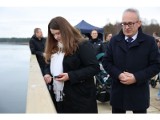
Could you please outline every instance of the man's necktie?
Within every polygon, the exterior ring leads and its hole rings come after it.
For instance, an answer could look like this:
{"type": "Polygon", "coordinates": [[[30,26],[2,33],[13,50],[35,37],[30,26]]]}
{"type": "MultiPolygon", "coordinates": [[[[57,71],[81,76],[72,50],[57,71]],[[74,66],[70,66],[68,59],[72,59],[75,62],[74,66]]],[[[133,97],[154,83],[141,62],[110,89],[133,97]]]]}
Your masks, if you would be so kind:
{"type": "Polygon", "coordinates": [[[132,37],[128,37],[127,42],[130,43],[132,42],[133,38],[132,37]]]}

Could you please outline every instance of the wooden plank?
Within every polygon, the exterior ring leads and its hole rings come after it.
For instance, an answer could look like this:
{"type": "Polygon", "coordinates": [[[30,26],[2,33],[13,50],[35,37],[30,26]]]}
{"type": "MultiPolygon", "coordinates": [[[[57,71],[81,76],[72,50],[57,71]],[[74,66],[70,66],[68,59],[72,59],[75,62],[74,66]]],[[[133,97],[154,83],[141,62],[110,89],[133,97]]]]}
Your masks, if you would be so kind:
{"type": "Polygon", "coordinates": [[[26,113],[56,113],[56,111],[53,103],[48,90],[42,75],[35,55],[31,55],[30,62],[30,67],[29,78],[28,85],[27,100],[26,109],[26,113]]]}

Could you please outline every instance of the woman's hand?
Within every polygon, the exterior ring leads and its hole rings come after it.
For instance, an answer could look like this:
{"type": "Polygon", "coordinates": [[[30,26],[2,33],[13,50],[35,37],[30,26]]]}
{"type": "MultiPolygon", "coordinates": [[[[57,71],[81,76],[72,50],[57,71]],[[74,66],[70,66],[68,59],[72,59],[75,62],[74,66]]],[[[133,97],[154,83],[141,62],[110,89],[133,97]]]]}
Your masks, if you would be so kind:
{"type": "Polygon", "coordinates": [[[69,78],[68,73],[62,73],[58,75],[55,79],[55,80],[60,81],[65,81],[69,80],[69,78]]]}
{"type": "Polygon", "coordinates": [[[50,83],[52,79],[51,75],[47,74],[45,76],[44,74],[44,79],[46,83],[46,84],[50,83]]]}

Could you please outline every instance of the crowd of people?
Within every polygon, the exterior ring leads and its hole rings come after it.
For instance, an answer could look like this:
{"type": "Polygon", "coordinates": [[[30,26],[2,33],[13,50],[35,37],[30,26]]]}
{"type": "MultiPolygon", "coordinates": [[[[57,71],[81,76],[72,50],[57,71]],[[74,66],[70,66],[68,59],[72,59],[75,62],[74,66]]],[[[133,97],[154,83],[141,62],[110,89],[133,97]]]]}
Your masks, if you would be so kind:
{"type": "MultiPolygon", "coordinates": [[[[40,28],[34,28],[34,34],[30,40],[29,45],[30,45],[31,53],[36,55],[43,76],[51,96],[56,109],[58,113],[98,113],[96,95],[96,89],[95,85],[94,76],[100,72],[100,68],[99,63],[96,57],[99,53],[104,53],[102,60],[102,64],[104,69],[108,72],[112,79],[111,85],[110,98],[110,103],[112,107],[112,113],[126,113],[126,111],[133,111],[133,113],[147,113],[147,110],[150,105],[150,97],[149,82],[151,78],[160,72],[160,55],[159,51],[160,45],[160,39],[155,32],[152,37],[144,33],[141,28],[142,22],[141,24],[140,16],[138,10],[131,8],[124,10],[122,17],[122,23],[121,21],[122,28],[117,35],[112,36],[112,33],[105,34],[104,40],[98,38],[98,31],[95,29],[92,30],[90,34],[91,38],[89,40],[84,38],[84,36],[68,22],[65,18],[60,16],[52,18],[48,25],[48,33],[47,38],[44,38],[42,32],[40,28]]],[[[157,100],[160,100],[160,89],[159,91],[157,100]]]]}

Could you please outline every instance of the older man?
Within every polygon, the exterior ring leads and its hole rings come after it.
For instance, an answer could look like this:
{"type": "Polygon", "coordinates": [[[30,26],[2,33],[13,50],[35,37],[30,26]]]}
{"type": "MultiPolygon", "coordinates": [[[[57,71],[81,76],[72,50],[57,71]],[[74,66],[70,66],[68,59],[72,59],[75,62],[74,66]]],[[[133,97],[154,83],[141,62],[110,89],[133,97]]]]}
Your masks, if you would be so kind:
{"type": "Polygon", "coordinates": [[[112,113],[126,113],[127,109],[133,111],[133,113],[147,113],[147,108],[149,107],[150,103],[149,82],[150,78],[157,74],[160,70],[160,55],[158,51],[158,48],[155,41],[153,37],[145,34],[142,31],[141,27],[141,23],[139,13],[136,9],[131,8],[124,11],[122,18],[122,29],[119,34],[111,38],[109,45],[107,48],[105,55],[102,62],[105,69],[111,76],[113,80],[112,82],[111,93],[111,98],[110,102],[112,106],[112,113]]]}

